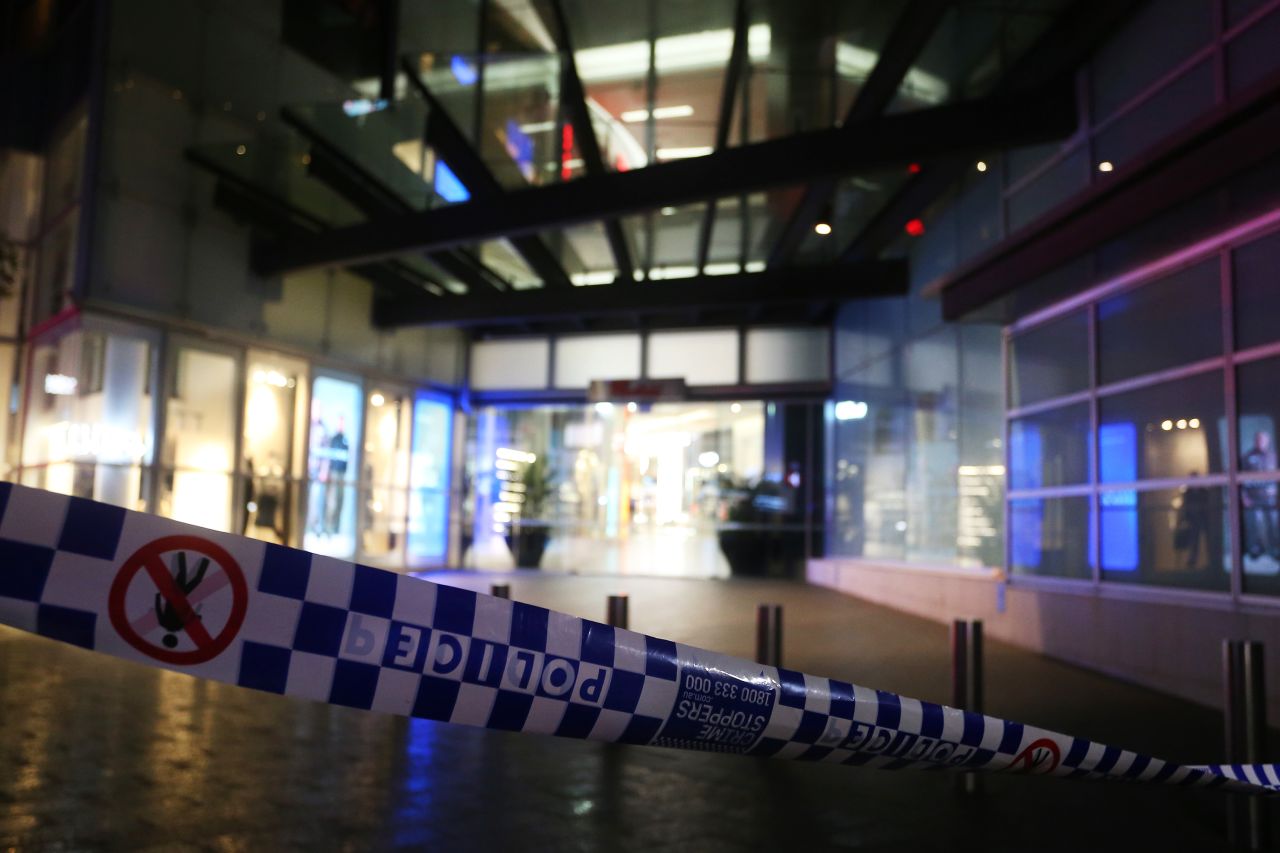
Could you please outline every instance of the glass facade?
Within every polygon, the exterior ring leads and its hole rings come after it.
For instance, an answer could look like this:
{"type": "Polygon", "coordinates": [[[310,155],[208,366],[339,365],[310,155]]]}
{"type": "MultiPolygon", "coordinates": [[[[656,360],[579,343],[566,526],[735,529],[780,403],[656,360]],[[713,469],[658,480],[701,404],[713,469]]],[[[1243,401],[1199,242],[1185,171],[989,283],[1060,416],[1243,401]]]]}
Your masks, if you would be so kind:
{"type": "Polygon", "coordinates": [[[743,402],[619,403],[529,408],[494,406],[479,408],[469,420],[464,494],[465,566],[479,568],[540,567],[551,571],[620,574],[689,575],[708,577],[755,574],[798,574],[805,552],[805,530],[819,529],[822,521],[806,512],[807,458],[813,458],[815,435],[806,435],[806,424],[818,425],[819,404],[743,402]]]}
{"type": "Polygon", "coordinates": [[[872,308],[863,303],[840,312],[836,332],[837,363],[861,360],[860,366],[842,368],[827,415],[828,555],[969,566],[1001,566],[1003,559],[1003,502],[1005,475],[999,329],[986,326],[941,326],[927,318],[908,317],[903,303],[877,299],[872,308]],[[924,326],[918,334],[907,331],[911,323],[924,326]]]}
{"type": "Polygon", "coordinates": [[[32,342],[23,420],[23,439],[17,477],[24,484],[159,514],[205,527],[397,569],[441,566],[447,562],[452,403],[449,397],[370,379],[329,373],[299,357],[202,341],[90,315],[73,314],[32,342]]]}
{"type": "Polygon", "coordinates": [[[21,479],[24,484],[137,509],[149,507],[151,490],[149,474],[153,456],[155,383],[157,360],[156,335],[143,330],[79,322],[75,317],[32,345],[27,387],[27,403],[21,463],[21,479]]]}
{"type": "Polygon", "coordinates": [[[1008,502],[1010,569],[1015,575],[1064,577],[1113,583],[1264,595],[1280,594],[1280,474],[1276,461],[1280,351],[1266,318],[1273,273],[1266,260],[1276,255],[1277,235],[1263,231],[1142,277],[1102,286],[1087,300],[1078,299],[1010,328],[1007,334],[1010,404],[1007,414],[1009,487],[1008,502]],[[1027,352],[1039,365],[1033,392],[1013,393],[1026,379],[1027,352]],[[1097,366],[1084,384],[1060,378],[1078,372],[1080,364],[1097,366]]]}

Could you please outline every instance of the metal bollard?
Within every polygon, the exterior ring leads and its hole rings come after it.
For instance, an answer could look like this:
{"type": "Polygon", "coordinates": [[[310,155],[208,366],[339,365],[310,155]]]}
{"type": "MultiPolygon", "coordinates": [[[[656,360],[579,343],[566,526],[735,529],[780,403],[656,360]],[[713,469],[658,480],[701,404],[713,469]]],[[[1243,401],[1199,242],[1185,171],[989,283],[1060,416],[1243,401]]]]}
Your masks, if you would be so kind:
{"type": "MultiPolygon", "coordinates": [[[[957,708],[978,713],[983,713],[983,629],[981,620],[953,620],[951,635],[952,661],[952,705],[957,708]]],[[[956,787],[963,793],[973,795],[981,793],[982,787],[980,776],[972,772],[961,774],[956,787]]]]}
{"type": "Polygon", "coordinates": [[[757,662],[770,666],[781,667],[782,663],[782,606],[777,604],[759,604],[757,612],[757,662]]]}
{"type": "Polygon", "coordinates": [[[505,599],[510,599],[511,588],[509,584],[503,583],[496,583],[491,585],[490,593],[493,597],[505,599]]]}
{"type": "MultiPolygon", "coordinates": [[[[1227,761],[1233,763],[1259,763],[1265,761],[1267,719],[1263,644],[1253,641],[1223,640],[1224,703],[1224,729],[1227,761]]],[[[1228,839],[1238,848],[1256,851],[1268,849],[1270,844],[1270,826],[1262,798],[1256,795],[1231,796],[1228,806],[1228,839]]]]}
{"type": "Polygon", "coordinates": [[[628,628],[629,616],[628,595],[611,595],[607,597],[606,622],[611,626],[625,629],[628,628]]]}

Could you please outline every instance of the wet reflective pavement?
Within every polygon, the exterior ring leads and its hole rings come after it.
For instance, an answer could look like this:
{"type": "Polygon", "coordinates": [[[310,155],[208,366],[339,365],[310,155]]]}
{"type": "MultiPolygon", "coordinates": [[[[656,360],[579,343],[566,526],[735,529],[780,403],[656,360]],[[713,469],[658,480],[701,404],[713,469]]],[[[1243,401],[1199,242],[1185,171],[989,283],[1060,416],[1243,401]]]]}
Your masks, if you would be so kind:
{"type": "MultiPolygon", "coordinates": [[[[980,798],[961,796],[945,773],[902,773],[613,745],[478,730],[334,707],[217,684],[117,660],[0,627],[0,850],[646,850],[834,849],[871,851],[1225,849],[1222,793],[991,775],[980,798]]],[[[948,699],[948,653],[945,627],[804,585],[764,582],[438,574],[433,579],[486,590],[492,580],[510,580],[514,598],[600,619],[607,593],[630,593],[632,628],[741,656],[752,655],[755,604],[769,600],[784,603],[787,666],[936,701],[948,699]]],[[[1220,721],[1215,712],[989,642],[986,711],[1179,760],[1219,759],[1220,721]]]]}

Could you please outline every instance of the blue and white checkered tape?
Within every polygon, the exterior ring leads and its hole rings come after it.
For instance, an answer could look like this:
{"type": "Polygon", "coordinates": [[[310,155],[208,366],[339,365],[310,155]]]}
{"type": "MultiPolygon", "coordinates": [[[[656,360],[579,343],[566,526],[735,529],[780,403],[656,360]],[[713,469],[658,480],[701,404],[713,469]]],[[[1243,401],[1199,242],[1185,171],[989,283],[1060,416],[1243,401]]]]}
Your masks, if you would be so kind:
{"type": "Polygon", "coordinates": [[[510,731],[884,768],[988,770],[1280,792],[1277,765],[1181,765],[1079,738],[834,680],[763,665],[524,604],[51,492],[0,482],[0,623],[126,659],[255,689],[359,708],[510,731]]]}

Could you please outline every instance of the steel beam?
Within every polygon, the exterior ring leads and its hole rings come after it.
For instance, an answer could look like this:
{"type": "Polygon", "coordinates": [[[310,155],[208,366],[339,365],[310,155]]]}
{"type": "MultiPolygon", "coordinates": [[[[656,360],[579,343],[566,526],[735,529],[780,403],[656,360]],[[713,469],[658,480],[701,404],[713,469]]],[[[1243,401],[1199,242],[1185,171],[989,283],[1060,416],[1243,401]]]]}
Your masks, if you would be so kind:
{"type": "MultiPolygon", "coordinates": [[[[427,103],[426,141],[448,165],[471,194],[473,201],[498,201],[507,193],[493,176],[482,159],[439,101],[423,82],[408,60],[404,60],[403,67],[410,82],[427,103]]],[[[512,240],[513,246],[529,266],[548,287],[570,287],[571,283],[557,260],[536,235],[528,234],[512,240]]]]}
{"type": "Polygon", "coordinates": [[[518,237],[553,228],[775,187],[955,154],[1061,138],[1073,130],[1077,121],[1074,87],[1068,79],[1031,92],[990,98],[878,118],[874,120],[727,149],[702,157],[656,164],[646,168],[506,193],[501,197],[408,214],[383,222],[361,224],[335,229],[317,237],[259,250],[253,258],[255,269],[265,274],[379,259],[411,251],[434,251],[503,236],[518,237]]]}
{"type": "MultiPolygon", "coordinates": [[[[562,59],[562,102],[567,110],[587,175],[602,175],[606,170],[588,110],[586,94],[577,70],[568,24],[561,0],[551,0],[551,7],[558,31],[558,44],[562,59]]],[[[604,221],[603,226],[618,272],[617,279],[624,282],[634,282],[634,269],[628,245],[620,223],[615,217],[604,221]]]]}
{"type": "Polygon", "coordinates": [[[771,308],[905,294],[907,287],[907,263],[902,260],[887,260],[848,265],[834,265],[722,276],[701,276],[685,279],[652,281],[636,285],[608,285],[559,290],[545,288],[435,300],[420,298],[382,300],[374,305],[374,325],[385,328],[409,325],[441,325],[462,326],[493,325],[694,310],[711,311],[748,306],[771,308]]]}
{"type": "MultiPolygon", "coordinates": [[[[714,150],[720,151],[726,146],[734,108],[734,101],[739,85],[747,55],[748,18],[745,0],[738,0],[735,15],[734,38],[730,57],[724,79],[716,131],[714,150]]],[[[707,263],[716,213],[716,199],[710,199],[706,204],[699,232],[696,266],[699,271],[703,270],[707,263]]]]}

